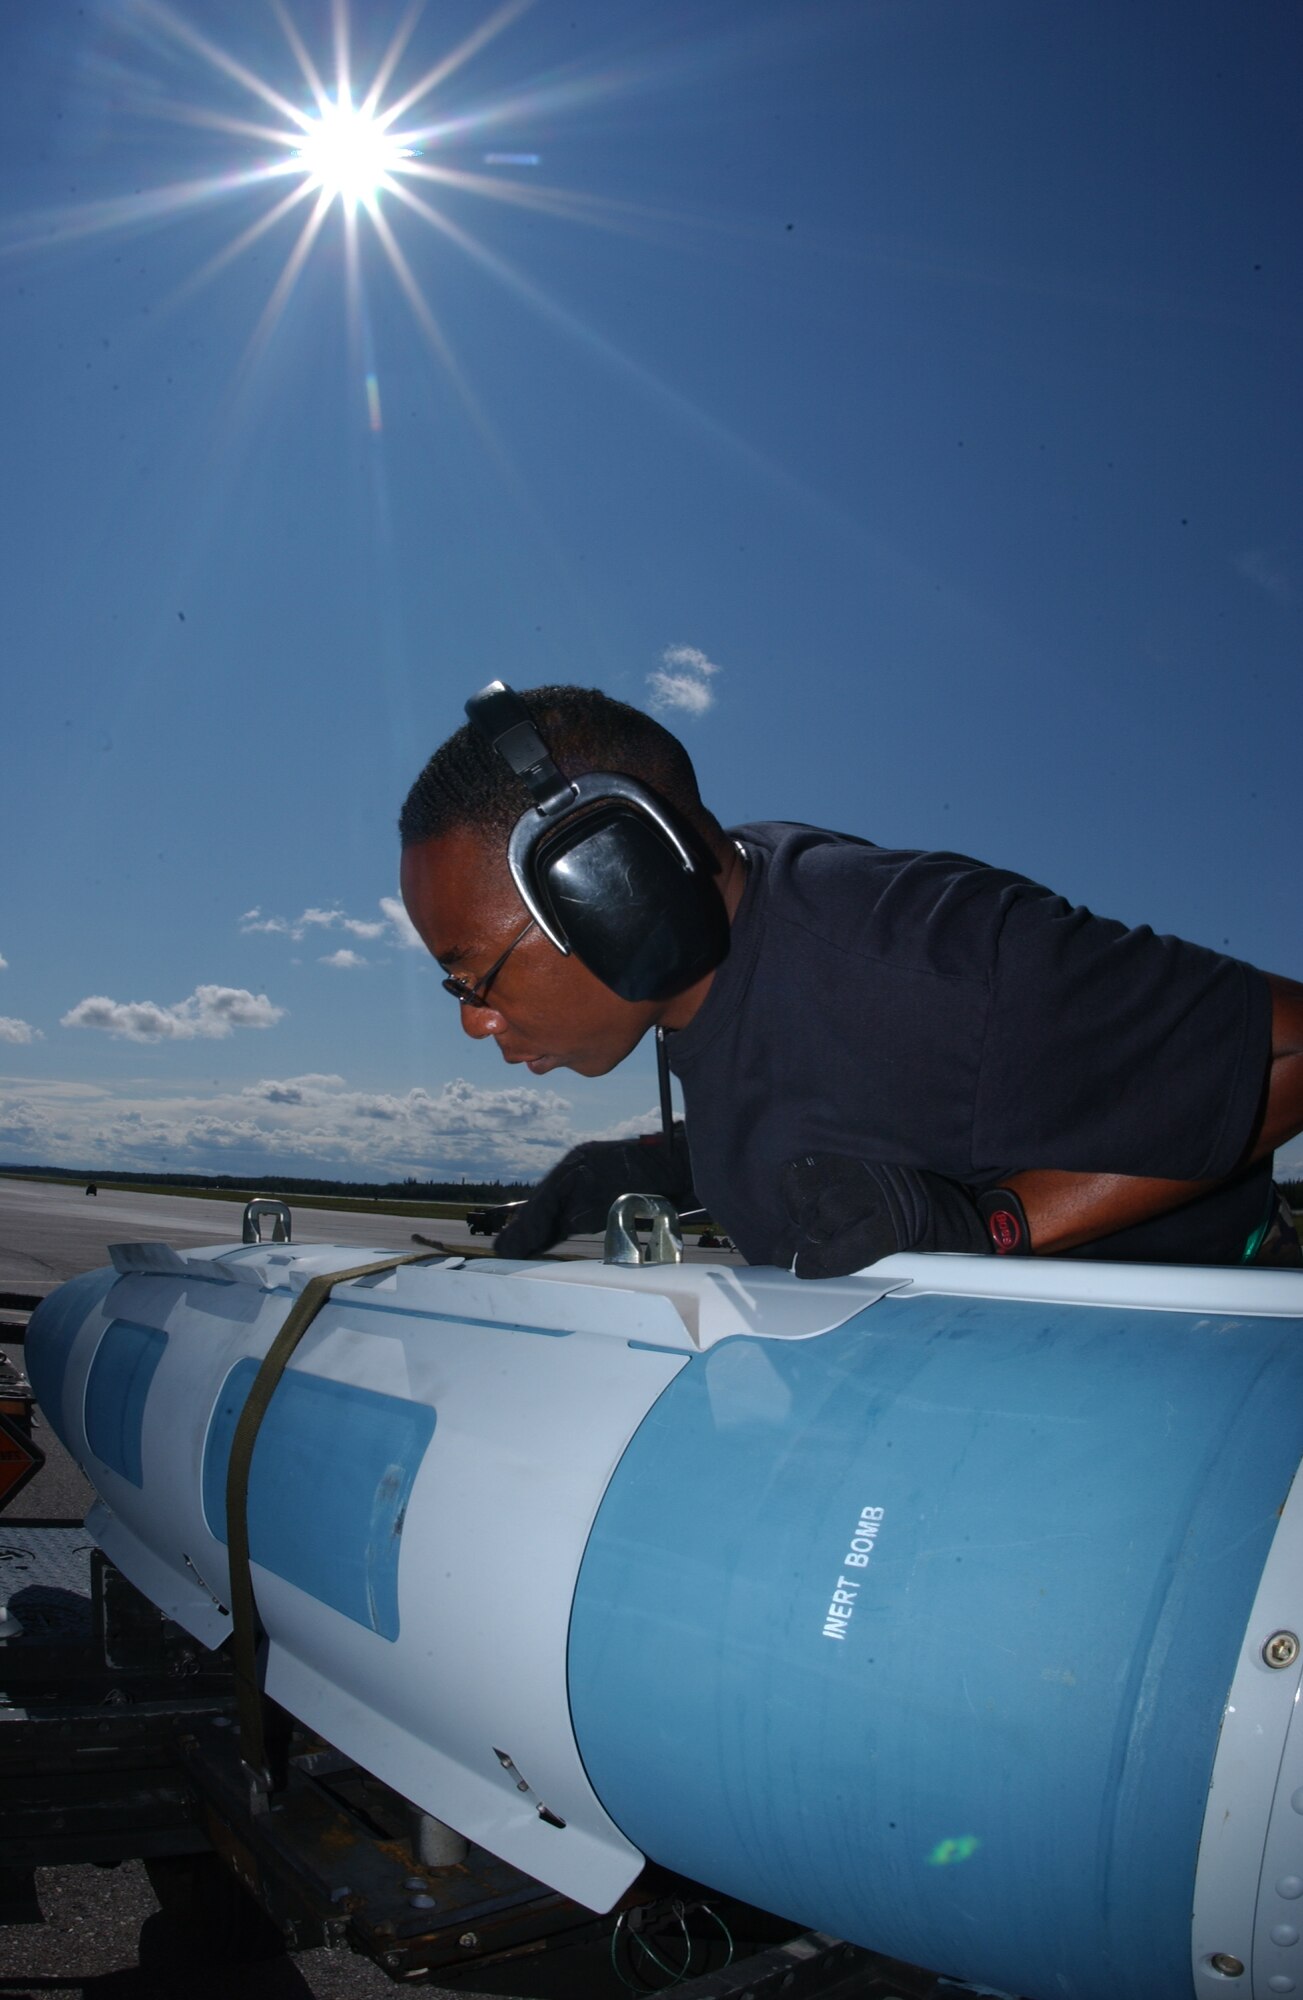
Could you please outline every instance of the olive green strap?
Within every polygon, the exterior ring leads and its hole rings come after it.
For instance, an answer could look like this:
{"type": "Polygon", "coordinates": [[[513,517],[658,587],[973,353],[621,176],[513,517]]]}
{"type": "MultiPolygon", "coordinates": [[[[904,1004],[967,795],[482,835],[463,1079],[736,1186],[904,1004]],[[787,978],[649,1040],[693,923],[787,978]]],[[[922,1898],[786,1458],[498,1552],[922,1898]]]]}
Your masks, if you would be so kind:
{"type": "Polygon", "coordinates": [[[258,1621],[251,1576],[248,1525],[248,1490],[253,1454],[259,1430],[279,1381],[302,1336],[338,1285],[430,1259],[428,1251],[397,1256],[311,1278],[291,1307],[258,1370],[235,1427],[227,1470],[226,1506],[233,1658],[242,1758],[258,1785],[270,1785],[262,1698],[257,1672],[258,1621]]]}

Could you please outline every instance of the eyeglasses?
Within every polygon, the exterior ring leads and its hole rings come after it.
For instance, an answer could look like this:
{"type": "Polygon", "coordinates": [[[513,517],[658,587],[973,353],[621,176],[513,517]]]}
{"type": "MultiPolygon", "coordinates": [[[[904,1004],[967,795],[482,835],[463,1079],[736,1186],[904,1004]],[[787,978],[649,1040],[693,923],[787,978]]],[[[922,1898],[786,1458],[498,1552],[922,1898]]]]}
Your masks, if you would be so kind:
{"type": "Polygon", "coordinates": [[[510,955],[536,925],[537,919],[531,916],[525,925],[509,943],[506,948],[479,980],[472,985],[456,974],[445,976],[441,982],[443,988],[463,1006],[483,1007],[488,1004],[488,992],[510,955]]]}

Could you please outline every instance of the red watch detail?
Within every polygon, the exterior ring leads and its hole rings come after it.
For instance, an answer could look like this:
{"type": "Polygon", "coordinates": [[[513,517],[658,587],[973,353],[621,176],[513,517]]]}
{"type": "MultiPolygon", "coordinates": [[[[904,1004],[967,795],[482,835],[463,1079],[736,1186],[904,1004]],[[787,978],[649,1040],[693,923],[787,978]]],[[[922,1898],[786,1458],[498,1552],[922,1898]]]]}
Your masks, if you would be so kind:
{"type": "Polygon", "coordinates": [[[994,1254],[1002,1256],[1025,1256],[1031,1254],[1030,1234],[1025,1212],[1017,1195],[1007,1188],[997,1188],[988,1191],[979,1198],[979,1208],[986,1226],[994,1254]]]}

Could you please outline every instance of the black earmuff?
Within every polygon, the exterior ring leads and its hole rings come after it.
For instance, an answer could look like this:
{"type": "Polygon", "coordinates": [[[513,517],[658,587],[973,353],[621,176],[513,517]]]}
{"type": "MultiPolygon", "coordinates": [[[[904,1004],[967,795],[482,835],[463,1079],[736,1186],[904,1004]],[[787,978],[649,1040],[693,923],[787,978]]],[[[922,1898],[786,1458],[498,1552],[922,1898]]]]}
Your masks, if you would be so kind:
{"type": "Polygon", "coordinates": [[[508,863],[523,903],[556,949],[573,955],[619,996],[632,1001],[665,999],[693,984],[720,963],[728,949],[729,921],[713,876],[713,861],[695,832],[639,782],[621,775],[595,772],[570,781],[560,773],[521,698],[497,680],[466,702],[467,717],[527,787],[534,801],[511,831],[508,863]]]}

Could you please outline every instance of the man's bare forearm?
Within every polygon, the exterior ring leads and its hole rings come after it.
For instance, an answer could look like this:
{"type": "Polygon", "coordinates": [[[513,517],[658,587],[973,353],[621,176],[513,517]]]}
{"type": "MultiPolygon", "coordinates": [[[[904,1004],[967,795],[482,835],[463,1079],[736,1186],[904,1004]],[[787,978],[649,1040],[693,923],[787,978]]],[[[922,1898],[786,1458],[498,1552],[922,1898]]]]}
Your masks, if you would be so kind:
{"type": "Polygon", "coordinates": [[[1029,1238],[1034,1255],[1066,1252],[1179,1207],[1213,1186],[1216,1182],[1163,1180],[1113,1175],[1089,1176],[1051,1170],[1033,1170],[1009,1177],[1005,1184],[1018,1195],[1027,1218],[1029,1238]]]}
{"type": "MultiPolygon", "coordinates": [[[[1006,1184],[1018,1194],[1026,1214],[1032,1250],[1043,1255],[1067,1251],[1178,1208],[1218,1184],[1214,1181],[1168,1180],[1116,1175],[1081,1175],[1051,1170],[1031,1170],[1011,1176],[1006,1184]]],[[[1259,1118],[1241,1163],[1245,1167],[1268,1156],[1303,1128],[1303,984],[1274,975],[1266,975],[1273,1000],[1272,1052],[1259,1118]]]]}

